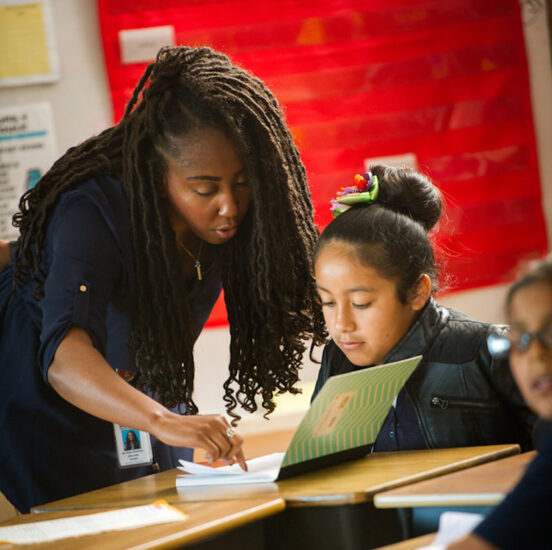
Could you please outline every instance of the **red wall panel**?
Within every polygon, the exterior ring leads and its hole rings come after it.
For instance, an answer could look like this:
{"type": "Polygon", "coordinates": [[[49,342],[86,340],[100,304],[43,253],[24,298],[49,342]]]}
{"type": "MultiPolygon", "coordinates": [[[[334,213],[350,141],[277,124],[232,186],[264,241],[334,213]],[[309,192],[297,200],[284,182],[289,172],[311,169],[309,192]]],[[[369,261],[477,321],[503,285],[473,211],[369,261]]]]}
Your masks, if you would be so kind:
{"type": "MultiPolygon", "coordinates": [[[[419,168],[430,175],[446,196],[446,214],[435,237],[452,290],[482,286],[510,280],[519,259],[541,254],[547,249],[529,91],[528,74],[518,2],[514,0],[309,0],[221,0],[215,1],[97,0],[108,76],[112,94],[114,120],[118,120],[146,64],[121,64],[118,35],[120,30],[173,24],[177,44],[208,45],[220,50],[264,80],[281,101],[307,169],[320,227],[331,221],[327,203],[339,187],[350,183],[353,173],[362,172],[366,158],[414,153],[419,168]]],[[[225,323],[224,307],[220,301],[208,324],[225,323]]]]}

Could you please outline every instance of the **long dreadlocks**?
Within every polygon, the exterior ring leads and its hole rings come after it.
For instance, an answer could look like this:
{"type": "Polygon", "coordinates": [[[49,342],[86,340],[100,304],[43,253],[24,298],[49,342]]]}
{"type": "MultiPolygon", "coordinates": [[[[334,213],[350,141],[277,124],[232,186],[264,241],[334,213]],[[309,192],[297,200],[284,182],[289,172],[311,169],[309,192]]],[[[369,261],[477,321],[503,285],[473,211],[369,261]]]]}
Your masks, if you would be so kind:
{"type": "Polygon", "coordinates": [[[49,218],[61,194],[87,179],[107,174],[120,178],[129,206],[136,279],[136,301],[130,343],[139,373],[139,386],[152,392],[166,407],[184,403],[188,414],[198,412],[192,398],[194,374],[192,318],[188,303],[186,286],[176,282],[183,279],[174,234],[167,217],[160,191],[167,172],[165,157],[173,155],[179,137],[202,125],[220,129],[232,137],[245,162],[253,197],[252,204],[235,237],[222,247],[222,277],[231,335],[229,376],[223,387],[227,412],[236,419],[240,417],[233,411],[238,404],[251,413],[258,409],[256,398],[259,394],[267,414],[274,410],[273,394],[288,391],[294,393],[306,341],[312,337],[312,346],[322,343],[325,333],[310,266],[317,235],[305,171],[276,99],[261,81],[210,48],[171,47],[160,50],[156,62],[149,65],[134,92],[121,122],[66,152],[33,189],[23,195],[13,224],[20,228],[20,252],[15,265],[14,288],[30,277],[37,283],[36,299],[43,297],[44,274],[41,270],[41,254],[49,218]]]}

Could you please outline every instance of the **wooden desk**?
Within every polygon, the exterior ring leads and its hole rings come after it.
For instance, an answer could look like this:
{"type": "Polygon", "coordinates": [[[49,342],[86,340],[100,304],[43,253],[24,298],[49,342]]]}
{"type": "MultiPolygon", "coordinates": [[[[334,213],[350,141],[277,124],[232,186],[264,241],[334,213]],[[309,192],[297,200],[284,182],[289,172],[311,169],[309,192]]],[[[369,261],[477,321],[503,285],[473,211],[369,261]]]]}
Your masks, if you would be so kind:
{"type": "Polygon", "coordinates": [[[536,452],[532,451],[474,467],[464,471],[452,473],[433,479],[412,484],[393,490],[378,493],[374,499],[374,503],[377,508],[401,508],[459,506],[493,506],[500,502],[522,476],[528,465],[536,457],[536,452]]]}
{"type": "Polygon", "coordinates": [[[254,485],[186,488],[177,488],[175,482],[176,470],[167,471],[35,507],[33,512],[121,507],[144,504],[162,498],[173,504],[189,502],[262,497],[283,498],[288,507],[311,506],[332,506],[370,501],[376,493],[464,469],[519,453],[519,445],[495,445],[490,446],[379,453],[371,454],[364,458],[274,483],[254,485]]]}
{"type": "Polygon", "coordinates": [[[436,532],[431,534],[425,535],[390,545],[383,546],[375,550],[414,550],[424,546],[430,545],[436,537],[436,532]]]}
{"type": "Polygon", "coordinates": [[[519,445],[496,445],[491,446],[378,453],[373,454],[361,459],[278,482],[279,493],[286,501],[287,506],[318,506],[342,504],[353,504],[372,500],[375,495],[382,491],[449,473],[519,453],[519,445]]]}
{"type": "Polygon", "coordinates": [[[379,492],[474,466],[519,453],[519,445],[497,445],[490,446],[371,454],[364,458],[275,483],[252,485],[186,488],[177,488],[175,482],[176,470],[164,472],[36,507],[32,511],[45,511],[105,508],[147,504],[161,497],[175,506],[193,502],[231,501],[263,497],[284,499],[287,507],[282,513],[265,520],[266,550],[304,550],[305,546],[322,550],[368,548],[400,540],[403,531],[396,510],[378,510],[373,507],[373,496],[379,492]]]}
{"type": "MultiPolygon", "coordinates": [[[[265,498],[264,499],[176,504],[177,508],[189,515],[188,519],[182,522],[161,524],[137,529],[109,532],[75,538],[63,539],[45,544],[24,545],[19,547],[54,550],[72,550],[77,547],[81,550],[102,548],[102,550],[139,549],[170,549],[196,542],[281,512],[286,507],[282,498],[265,498]]],[[[39,514],[25,514],[1,524],[3,526],[53,519],[103,511],[103,509],[85,511],[69,510],[39,514]]]]}

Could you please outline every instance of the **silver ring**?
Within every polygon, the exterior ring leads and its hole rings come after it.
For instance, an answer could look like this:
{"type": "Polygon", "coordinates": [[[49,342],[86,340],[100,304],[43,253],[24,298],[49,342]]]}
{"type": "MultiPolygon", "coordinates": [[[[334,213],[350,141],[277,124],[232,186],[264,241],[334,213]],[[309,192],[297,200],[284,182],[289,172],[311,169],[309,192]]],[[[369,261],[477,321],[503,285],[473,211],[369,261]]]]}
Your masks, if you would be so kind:
{"type": "Polygon", "coordinates": [[[226,437],[230,439],[234,436],[236,432],[231,428],[228,428],[226,431],[226,437]]]}

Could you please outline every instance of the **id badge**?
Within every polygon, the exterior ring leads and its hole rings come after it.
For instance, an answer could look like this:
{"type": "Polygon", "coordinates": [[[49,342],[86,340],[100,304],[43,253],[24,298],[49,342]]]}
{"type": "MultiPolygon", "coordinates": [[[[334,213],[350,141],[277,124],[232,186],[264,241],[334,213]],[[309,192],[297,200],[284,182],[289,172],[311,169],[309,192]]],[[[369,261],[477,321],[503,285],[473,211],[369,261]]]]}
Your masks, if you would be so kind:
{"type": "Polygon", "coordinates": [[[152,452],[150,434],[146,432],[130,428],[117,424],[113,424],[115,437],[115,441],[119,464],[121,468],[137,467],[152,464],[152,452]]]}

